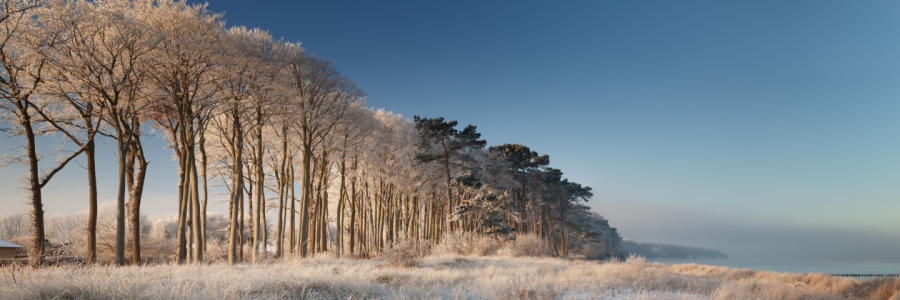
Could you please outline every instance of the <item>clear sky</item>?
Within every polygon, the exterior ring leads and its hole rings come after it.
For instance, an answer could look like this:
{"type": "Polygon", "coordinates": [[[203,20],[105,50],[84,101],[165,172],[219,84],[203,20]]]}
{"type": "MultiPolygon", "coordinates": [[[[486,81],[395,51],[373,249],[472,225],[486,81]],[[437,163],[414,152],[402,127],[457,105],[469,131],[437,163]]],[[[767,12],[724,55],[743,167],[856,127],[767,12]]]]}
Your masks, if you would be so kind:
{"type": "MultiPolygon", "coordinates": [[[[568,179],[594,187],[595,197],[589,204],[612,222],[627,239],[712,247],[738,258],[900,259],[900,100],[900,1],[565,1],[396,1],[210,1],[211,11],[225,12],[227,24],[264,28],[276,37],[302,42],[307,52],[334,60],[337,68],[371,94],[367,104],[403,114],[454,119],[477,126],[490,145],[518,142],[551,157],[551,165],[563,170],[568,179]]],[[[159,142],[152,152],[145,213],[174,213],[177,168],[159,142]]],[[[87,206],[83,170],[71,168],[49,185],[48,213],[84,210],[87,206]]],[[[14,167],[0,172],[0,212],[25,209],[14,177],[25,168],[14,167]]],[[[114,199],[115,162],[110,153],[104,185],[101,199],[114,199]]],[[[4,147],[20,145],[21,139],[1,138],[4,147]]]]}

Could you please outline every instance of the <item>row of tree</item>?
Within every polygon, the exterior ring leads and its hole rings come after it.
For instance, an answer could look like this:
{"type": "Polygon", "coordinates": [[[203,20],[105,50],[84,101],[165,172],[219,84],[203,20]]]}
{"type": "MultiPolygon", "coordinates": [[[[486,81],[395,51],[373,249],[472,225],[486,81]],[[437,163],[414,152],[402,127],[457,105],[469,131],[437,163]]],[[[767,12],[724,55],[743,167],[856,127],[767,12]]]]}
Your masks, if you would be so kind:
{"type": "Polygon", "coordinates": [[[115,140],[119,168],[116,207],[115,263],[126,264],[126,245],[131,245],[130,263],[141,263],[140,206],[148,165],[142,141],[148,134],[164,135],[179,164],[178,204],[175,261],[202,261],[209,236],[206,228],[210,191],[224,191],[228,208],[227,260],[232,263],[246,260],[243,245],[249,245],[248,260],[326,252],[368,256],[399,240],[436,243],[449,232],[474,232],[508,240],[518,234],[535,234],[544,238],[554,255],[568,255],[569,239],[592,240],[599,234],[590,224],[598,219],[582,204],[592,196],[590,188],[564,179],[560,170],[548,167],[549,157],[513,143],[488,148],[472,124],[458,131],[456,121],[416,116],[412,121],[383,110],[372,110],[364,105],[365,93],[328,61],[306,53],[298,44],[274,39],[264,30],[225,26],[221,14],[209,12],[205,6],[170,0],[0,0],[0,92],[4,132],[24,138],[23,154],[8,161],[28,165],[27,189],[32,205],[33,238],[30,247],[34,262],[40,264],[46,245],[41,191],[59,170],[80,155],[85,156],[89,189],[86,252],[87,262],[96,261],[97,223],[96,141],[104,136],[115,140]],[[50,152],[59,159],[50,166],[43,165],[35,141],[39,135],[58,133],[73,145],[50,152]]]}

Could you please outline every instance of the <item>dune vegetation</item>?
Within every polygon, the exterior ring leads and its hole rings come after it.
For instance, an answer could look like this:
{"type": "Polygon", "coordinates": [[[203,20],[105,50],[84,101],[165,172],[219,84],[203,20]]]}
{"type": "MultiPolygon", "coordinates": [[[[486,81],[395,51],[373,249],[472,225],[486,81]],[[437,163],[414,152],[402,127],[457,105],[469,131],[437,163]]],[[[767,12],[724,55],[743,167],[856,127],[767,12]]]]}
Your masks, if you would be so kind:
{"type": "Polygon", "coordinates": [[[196,263],[179,264],[175,262],[117,266],[113,262],[98,264],[61,263],[34,268],[24,262],[0,267],[0,294],[5,299],[886,299],[900,299],[900,278],[886,278],[863,280],[819,274],[790,274],[691,264],[667,265],[650,262],[640,256],[631,256],[626,259],[594,259],[584,254],[574,254],[567,257],[554,257],[543,238],[526,234],[512,241],[502,241],[478,235],[454,234],[433,245],[404,241],[394,243],[373,257],[343,256],[327,253],[305,258],[296,257],[270,258],[252,263],[229,264],[225,259],[196,263]]]}
{"type": "Polygon", "coordinates": [[[593,260],[540,257],[484,256],[438,255],[420,256],[401,244],[377,259],[340,259],[330,255],[322,255],[305,259],[296,258],[252,264],[168,264],[137,266],[89,265],[82,266],[62,265],[37,268],[21,266],[7,266],[0,269],[0,295],[7,299],[706,299],[900,299],[900,282],[897,278],[861,280],[817,274],[787,274],[689,264],[669,266],[657,263],[651,263],[640,257],[631,257],[626,260],[593,260]]]}

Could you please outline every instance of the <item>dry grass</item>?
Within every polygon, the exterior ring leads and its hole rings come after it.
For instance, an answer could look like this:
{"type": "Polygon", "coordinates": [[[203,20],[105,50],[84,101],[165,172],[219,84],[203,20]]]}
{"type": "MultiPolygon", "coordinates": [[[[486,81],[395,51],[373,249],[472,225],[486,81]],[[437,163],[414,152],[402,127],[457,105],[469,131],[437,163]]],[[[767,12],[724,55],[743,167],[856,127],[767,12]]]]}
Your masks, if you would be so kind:
{"type": "Polygon", "coordinates": [[[426,256],[416,267],[404,268],[385,267],[390,263],[382,260],[349,260],[323,256],[307,259],[292,259],[261,264],[155,265],[132,267],[93,266],[88,267],[62,266],[37,269],[16,267],[0,268],[0,295],[6,299],[321,299],[629,299],[898,299],[898,280],[890,279],[861,281],[820,275],[782,274],[696,265],[681,265],[671,266],[649,263],[639,257],[626,261],[571,261],[567,259],[523,257],[452,256],[426,256]]]}
{"type": "MultiPolygon", "coordinates": [[[[745,294],[751,291],[759,291],[768,288],[759,285],[760,281],[768,286],[783,285],[795,287],[803,287],[829,294],[840,295],[848,298],[863,299],[900,299],[900,278],[880,278],[863,280],[841,277],[834,277],[823,274],[796,274],[769,272],[746,269],[739,269],[693,264],[684,264],[669,266],[656,263],[651,266],[678,273],[702,277],[723,278],[737,283],[729,289],[745,294]]],[[[770,299],[797,299],[793,294],[777,294],[770,299]]],[[[734,298],[726,294],[722,298],[734,298]]]]}

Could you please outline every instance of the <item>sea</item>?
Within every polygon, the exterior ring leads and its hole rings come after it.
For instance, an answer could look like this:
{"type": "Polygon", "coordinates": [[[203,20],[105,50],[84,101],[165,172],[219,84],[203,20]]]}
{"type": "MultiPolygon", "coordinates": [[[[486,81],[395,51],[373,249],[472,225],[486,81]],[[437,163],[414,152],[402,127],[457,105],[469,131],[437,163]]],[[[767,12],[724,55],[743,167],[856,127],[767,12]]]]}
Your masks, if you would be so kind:
{"type": "MultiPolygon", "coordinates": [[[[648,261],[662,263],[668,265],[691,263],[706,265],[730,267],[731,268],[749,269],[785,273],[805,273],[842,274],[900,274],[900,261],[848,261],[826,260],[819,261],[813,260],[759,260],[737,259],[647,259],[648,261]]],[[[876,278],[872,277],[847,276],[861,279],[876,278]]]]}

